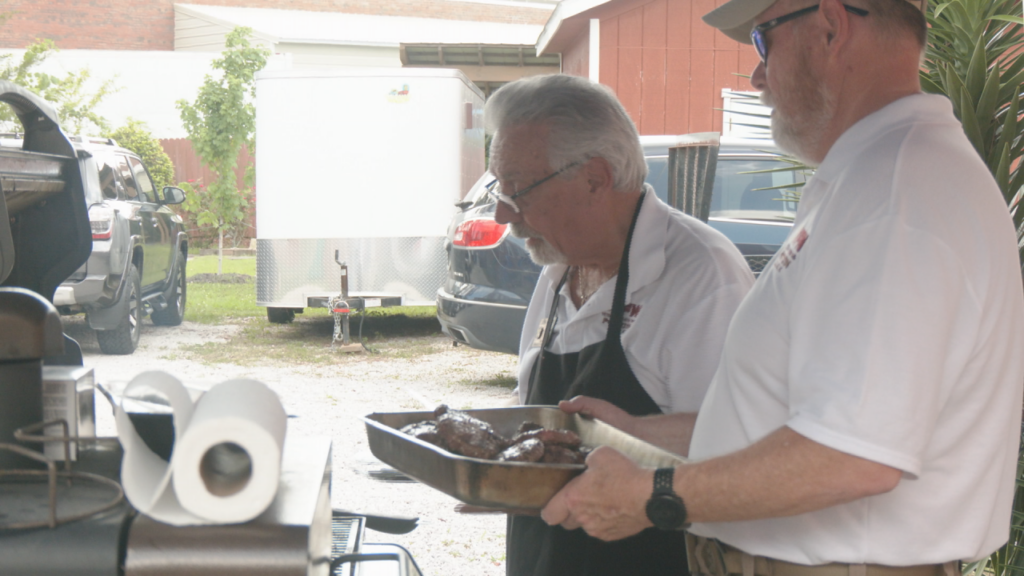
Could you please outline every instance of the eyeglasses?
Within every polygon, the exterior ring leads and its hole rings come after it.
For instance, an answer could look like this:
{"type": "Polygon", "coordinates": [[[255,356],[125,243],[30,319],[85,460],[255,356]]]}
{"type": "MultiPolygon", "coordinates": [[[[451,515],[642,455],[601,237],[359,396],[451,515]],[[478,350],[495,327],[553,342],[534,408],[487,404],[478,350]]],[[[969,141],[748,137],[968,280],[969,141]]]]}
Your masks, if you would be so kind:
{"type": "Polygon", "coordinates": [[[571,163],[547,176],[538,180],[519,191],[511,195],[502,194],[497,178],[486,186],[489,195],[499,201],[503,202],[509,206],[516,214],[520,214],[520,209],[514,200],[519,198],[539,186],[570,169],[582,164],[587,160],[582,160],[571,163]]]}
{"type": "MultiPolygon", "coordinates": [[[[768,47],[765,35],[767,31],[784,23],[815,11],[819,9],[819,5],[815,5],[792,12],[767,21],[754,27],[751,31],[750,37],[760,58],[763,63],[767,62],[768,47]]],[[[850,13],[864,17],[870,13],[867,10],[843,4],[844,8],[850,13]]]]}

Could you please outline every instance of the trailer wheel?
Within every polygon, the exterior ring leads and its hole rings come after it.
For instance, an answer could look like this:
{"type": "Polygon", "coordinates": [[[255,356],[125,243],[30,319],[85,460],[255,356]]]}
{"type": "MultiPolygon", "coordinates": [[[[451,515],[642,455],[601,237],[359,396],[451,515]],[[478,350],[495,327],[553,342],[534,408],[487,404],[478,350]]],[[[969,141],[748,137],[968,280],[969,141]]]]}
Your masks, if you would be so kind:
{"type": "Polygon", "coordinates": [[[292,308],[279,308],[267,307],[267,318],[270,323],[282,324],[291,323],[294,319],[295,314],[292,308]]]}

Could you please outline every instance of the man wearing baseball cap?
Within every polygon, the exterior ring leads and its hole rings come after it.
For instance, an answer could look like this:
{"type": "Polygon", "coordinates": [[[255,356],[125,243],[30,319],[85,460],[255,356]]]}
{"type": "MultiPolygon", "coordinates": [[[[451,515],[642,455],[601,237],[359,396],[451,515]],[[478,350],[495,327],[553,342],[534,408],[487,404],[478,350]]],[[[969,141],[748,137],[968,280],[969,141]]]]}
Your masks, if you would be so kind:
{"type": "Polygon", "coordinates": [[[918,76],[927,31],[921,4],[894,0],[731,0],[705,16],[705,21],[736,40],[752,43],[762,59],[750,81],[772,108],[772,133],[778,145],[819,168],[804,189],[793,231],[740,306],[730,325],[720,364],[695,423],[680,415],[634,418],[597,399],[581,397],[562,403],[563,410],[594,416],[692,459],[675,469],[645,470],[609,447],[591,453],[587,470],[558,493],[541,513],[545,521],[611,541],[653,526],[668,530],[687,529],[690,572],[723,576],[932,576],[957,574],[960,562],[985,557],[1007,541],[1020,434],[1024,357],[1024,296],[1014,230],[996,183],[971,145],[946,98],[921,93],[918,76]]]}

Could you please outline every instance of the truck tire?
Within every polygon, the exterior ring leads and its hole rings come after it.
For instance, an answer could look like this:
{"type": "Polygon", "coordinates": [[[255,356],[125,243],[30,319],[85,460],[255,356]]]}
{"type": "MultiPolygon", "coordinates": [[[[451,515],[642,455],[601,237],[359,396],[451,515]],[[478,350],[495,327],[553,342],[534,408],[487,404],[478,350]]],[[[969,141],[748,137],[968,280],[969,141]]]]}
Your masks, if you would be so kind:
{"type": "Polygon", "coordinates": [[[181,324],[183,320],[185,312],[187,297],[187,282],[185,257],[182,253],[178,259],[178,263],[176,267],[175,275],[173,280],[174,284],[171,301],[168,303],[168,307],[162,310],[152,312],[150,315],[153,324],[163,326],[177,326],[181,324]]]}
{"type": "Polygon", "coordinates": [[[270,323],[283,324],[289,323],[293,321],[295,316],[294,310],[290,308],[279,308],[267,307],[267,318],[270,323]]]}
{"type": "Polygon", "coordinates": [[[117,327],[111,330],[101,330],[96,332],[98,343],[103,353],[123,355],[132,354],[138,345],[142,328],[143,308],[141,296],[141,284],[140,275],[137,267],[133,264],[130,269],[130,284],[124,288],[130,291],[128,295],[128,310],[117,327]]]}

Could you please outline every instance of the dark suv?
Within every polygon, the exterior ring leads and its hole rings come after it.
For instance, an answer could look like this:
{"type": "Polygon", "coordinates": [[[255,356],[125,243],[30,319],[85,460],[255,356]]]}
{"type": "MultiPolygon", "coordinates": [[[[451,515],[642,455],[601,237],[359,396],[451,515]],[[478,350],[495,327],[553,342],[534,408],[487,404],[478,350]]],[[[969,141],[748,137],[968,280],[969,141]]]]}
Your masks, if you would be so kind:
{"type": "Polygon", "coordinates": [[[157,191],[141,159],[134,153],[117,145],[113,140],[70,137],[77,151],[85,187],[85,195],[93,238],[92,252],[87,262],[59,286],[54,296],[54,303],[62,314],[85,313],[90,327],[95,330],[100,349],[106,354],[131,354],[139,343],[143,317],[149,314],[154,324],[174,326],[182,323],[186,302],[186,265],[188,241],[181,219],[166,206],[184,201],[184,191],[174,186],[157,191]]]}
{"type": "MultiPolygon", "coordinates": [[[[523,241],[510,235],[507,227],[494,221],[495,203],[484,187],[494,178],[487,172],[469,192],[449,227],[446,246],[448,253],[448,275],[437,295],[437,315],[443,330],[457,342],[481,349],[517,354],[526,309],[541,269],[530,258],[523,241]]],[[[790,166],[778,159],[774,144],[769,141],[732,141],[723,139],[720,147],[708,224],[725,234],[739,249],[756,275],[783,242],[791,228],[797,205],[779,187],[803,181],[804,175],[798,171],[763,172],[790,166]]],[[[649,170],[647,181],[663,201],[668,193],[668,148],[679,140],[677,136],[642,136],[641,140],[649,170]]]]}

